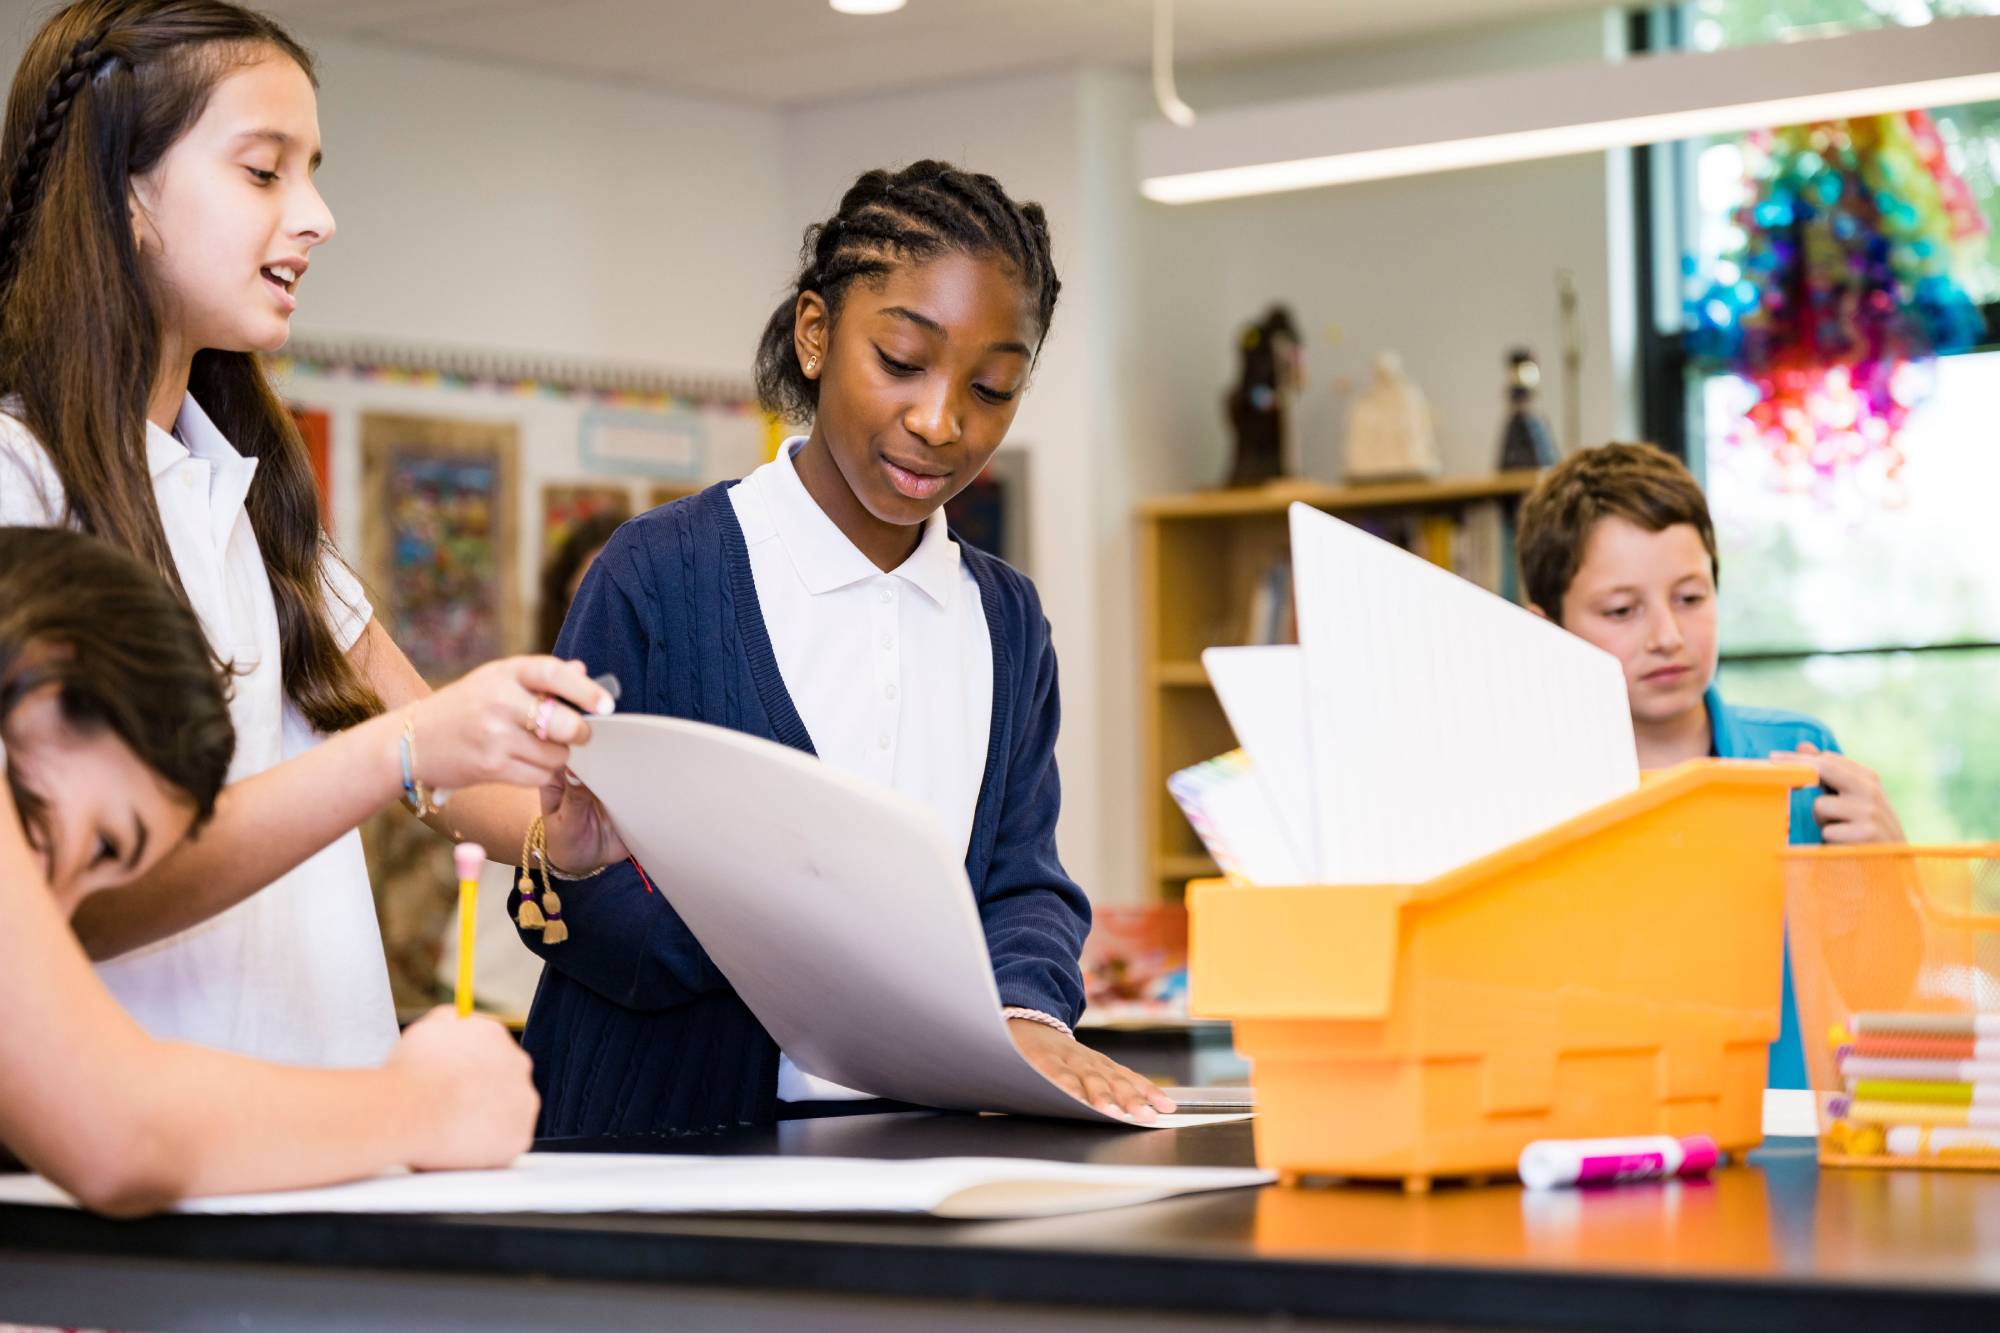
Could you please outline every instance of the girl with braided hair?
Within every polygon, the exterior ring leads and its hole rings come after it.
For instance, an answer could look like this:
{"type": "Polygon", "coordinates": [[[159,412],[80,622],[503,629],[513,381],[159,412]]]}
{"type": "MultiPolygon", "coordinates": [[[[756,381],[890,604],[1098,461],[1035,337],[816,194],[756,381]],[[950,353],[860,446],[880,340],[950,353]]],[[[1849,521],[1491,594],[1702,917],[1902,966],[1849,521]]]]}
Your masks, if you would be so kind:
{"type": "MultiPolygon", "coordinates": [[[[993,178],[925,160],[898,171],[868,171],[846,193],[835,216],[807,230],[800,271],[757,348],[756,377],[765,406],[810,424],[754,474],[644,514],[615,534],[579,590],[557,648],[629,683],[621,707],[715,723],[798,748],[926,804],[964,853],[1009,1030],[1026,1059],[1058,1085],[1098,1108],[1148,1122],[1174,1104],[1149,1083],[1076,1042],[1070,1029],[1083,1008],[1078,960],[1090,907],[1057,858],[1057,662],[1034,585],[1022,574],[950,534],[941,506],[976,477],[1006,436],[1048,331],[1059,291],[1042,208],[1014,201],[993,178]]],[[[664,898],[622,867],[563,897],[568,938],[556,944],[522,930],[547,965],[523,1041],[535,1059],[547,1134],[668,1131],[800,1116],[806,1103],[859,1096],[815,1078],[784,1057],[664,898]]]]}
{"type": "Polygon", "coordinates": [[[571,865],[617,850],[587,794],[564,791],[568,746],[588,739],[580,713],[547,705],[558,697],[587,713],[610,701],[576,666],[542,656],[491,663],[433,696],[383,630],[320,525],[311,472],[295,426],[267,383],[257,356],[284,343],[311,252],[333,236],[334,220],[312,181],[321,153],[311,57],[274,21],[223,0],[78,0],[50,18],[30,44],[9,92],[0,173],[0,524],[74,527],[127,550],[158,571],[199,617],[214,656],[231,667],[236,755],[210,827],[120,893],[85,902],[74,923],[111,989],[153,1033],[286,1062],[349,1066],[379,1062],[397,1039],[388,981],[356,825],[400,796],[436,829],[498,847],[519,846],[543,796],[551,855],[571,865]],[[434,794],[458,790],[447,815],[434,794]]]}
{"type": "Polygon", "coordinates": [[[0,1010],[0,1170],[12,1169],[12,1154],[100,1212],[140,1213],[194,1194],[305,1186],[369,1174],[391,1165],[499,1167],[527,1145],[536,1111],[525,1058],[499,1025],[441,1011],[413,1025],[383,1069],[331,1071],[285,1068],[148,1038],[93,976],[64,919],[89,895],[118,892],[212,817],[235,744],[225,686],[196,617],[157,575],[123,552],[72,531],[0,528],[0,906],[0,1010]]]}

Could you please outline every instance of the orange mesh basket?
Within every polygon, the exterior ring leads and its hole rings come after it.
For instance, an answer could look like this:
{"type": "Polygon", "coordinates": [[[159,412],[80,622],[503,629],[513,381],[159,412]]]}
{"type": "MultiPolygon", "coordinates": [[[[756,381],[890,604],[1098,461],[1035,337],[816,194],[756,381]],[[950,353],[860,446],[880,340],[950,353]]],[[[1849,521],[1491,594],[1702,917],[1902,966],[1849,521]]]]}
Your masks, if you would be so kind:
{"type": "Polygon", "coordinates": [[[1957,846],[1882,845],[1794,848],[1782,855],[1794,981],[1809,1078],[1818,1101],[1821,1162],[1837,1165],[2000,1169],[2000,1155],[1900,1157],[1886,1155],[1881,1124],[1864,1125],[1842,1118],[1842,1102],[1852,1091],[1837,1062],[1836,1047],[1850,1038],[1854,1015],[1872,1013],[1955,1016],[2000,1013],[2000,842],[1957,846]]]}

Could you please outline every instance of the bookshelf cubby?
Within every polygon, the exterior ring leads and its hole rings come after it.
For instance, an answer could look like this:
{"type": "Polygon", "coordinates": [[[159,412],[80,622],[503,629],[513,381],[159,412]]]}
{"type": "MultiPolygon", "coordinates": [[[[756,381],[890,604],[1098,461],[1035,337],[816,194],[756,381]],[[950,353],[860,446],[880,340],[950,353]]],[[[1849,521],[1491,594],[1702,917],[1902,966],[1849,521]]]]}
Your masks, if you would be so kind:
{"type": "Polygon", "coordinates": [[[1380,530],[1448,568],[1464,560],[1462,572],[1511,595],[1512,510],[1539,475],[1531,470],[1435,481],[1346,486],[1299,481],[1154,499],[1140,506],[1142,722],[1146,862],[1153,902],[1178,903],[1187,880],[1214,874],[1216,869],[1165,788],[1169,774],[1234,747],[1234,737],[1199,660],[1203,648],[1266,640],[1251,623],[1261,581],[1288,559],[1287,508],[1295,501],[1380,530]],[[1477,530],[1479,550],[1463,535],[1477,530]]]}

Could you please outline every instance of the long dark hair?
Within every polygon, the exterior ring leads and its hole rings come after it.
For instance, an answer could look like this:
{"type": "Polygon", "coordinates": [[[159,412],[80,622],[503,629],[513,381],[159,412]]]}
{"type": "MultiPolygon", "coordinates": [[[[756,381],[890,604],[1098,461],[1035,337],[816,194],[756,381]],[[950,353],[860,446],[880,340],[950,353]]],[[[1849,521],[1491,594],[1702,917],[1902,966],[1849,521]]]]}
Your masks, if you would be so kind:
{"type": "Polygon", "coordinates": [[[923,261],[951,252],[995,257],[1007,262],[1035,301],[1040,335],[1045,339],[1061,287],[1054,268],[1045,213],[1038,203],[1016,203],[993,176],[963,171],[943,161],[923,160],[895,172],[871,169],[845,192],[835,216],[807,228],[793,289],[768,320],[756,353],[754,375],[761,406],[780,417],[809,421],[817,409],[819,381],[808,377],[799,363],[794,336],[797,299],[806,292],[816,292],[827,304],[830,319],[838,316],[842,293],[855,281],[881,278],[898,262],[923,261]]]}
{"type": "MultiPolygon", "coordinates": [[[[225,684],[194,614],[156,574],[127,553],[80,534],[59,529],[0,528],[0,719],[28,692],[54,684],[63,716],[73,727],[108,728],[130,747],[143,764],[194,803],[197,828],[212,815],[236,746],[225,684]]],[[[15,781],[10,769],[7,781],[31,841],[46,844],[46,813],[37,797],[15,781]]]]}
{"type": "MultiPolygon", "coordinates": [[[[147,402],[162,360],[162,316],[133,239],[128,203],[131,178],[152,169],[198,118],[217,82],[232,68],[276,51],[313,76],[310,55],[274,21],[223,0],[81,0],[52,16],[32,41],[12,83],[0,149],[6,183],[0,214],[0,392],[18,400],[13,410],[45,445],[66,493],[66,521],[132,552],[182,592],[154,497],[146,457],[147,402]]],[[[259,466],[245,504],[272,587],[279,625],[284,689],[320,731],[340,730],[380,711],[380,702],[341,652],[326,609],[320,561],[333,550],[319,522],[315,484],[300,435],[253,353],[202,350],[194,358],[189,388],[227,440],[259,466]]]]}

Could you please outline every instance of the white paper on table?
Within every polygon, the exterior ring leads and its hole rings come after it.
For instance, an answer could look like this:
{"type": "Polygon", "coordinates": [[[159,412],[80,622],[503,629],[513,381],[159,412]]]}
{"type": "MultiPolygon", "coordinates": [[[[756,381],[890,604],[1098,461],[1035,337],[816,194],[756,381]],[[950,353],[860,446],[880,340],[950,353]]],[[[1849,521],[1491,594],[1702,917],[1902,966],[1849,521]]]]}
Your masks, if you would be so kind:
{"type": "MultiPolygon", "coordinates": [[[[799,1068],[850,1089],[924,1106],[1051,1116],[1130,1126],[1062,1092],[1028,1064],[1008,1034],[980,921],[961,858],[926,809],[892,791],[840,772],[799,750],[713,726],[677,719],[630,715],[592,720],[592,741],[572,753],[570,767],[601,801],[630,850],[771,1036],[799,1068]]],[[[1229,1117],[1163,1116],[1154,1127],[1183,1127],[1229,1117]]],[[[566,892],[591,893],[587,882],[566,892]]]]}
{"type": "MultiPolygon", "coordinates": [[[[1312,791],[1313,775],[1307,728],[1301,724],[1306,710],[1303,652],[1296,644],[1205,649],[1201,660],[1240,746],[1248,753],[1255,776],[1288,842],[1292,862],[1309,878],[1319,861],[1312,791]]],[[[1254,882],[1282,883],[1286,880],[1258,880],[1254,882]]]]}
{"type": "MultiPolygon", "coordinates": [[[[957,1219],[1049,1216],[1133,1205],[1182,1194],[1260,1185],[1275,1178],[1266,1171],[1231,1168],[1159,1168],[980,1158],[896,1160],[794,1157],[713,1157],[605,1154],[530,1153],[503,1170],[411,1173],[399,1170],[351,1184],[303,1190],[202,1198],[183,1202],[175,1211],[188,1214],[313,1214],[700,1213],[924,1214],[957,1219]]],[[[38,1175],[0,1176],[0,1204],[75,1208],[72,1198],[38,1175]]]]}
{"type": "Polygon", "coordinates": [[[1408,552],[1306,505],[1290,506],[1290,529],[1306,690],[1321,879],[1327,883],[1407,883],[1425,880],[1520,840],[1636,788],[1640,779],[1625,684],[1618,660],[1557,626],[1408,552]]]}

